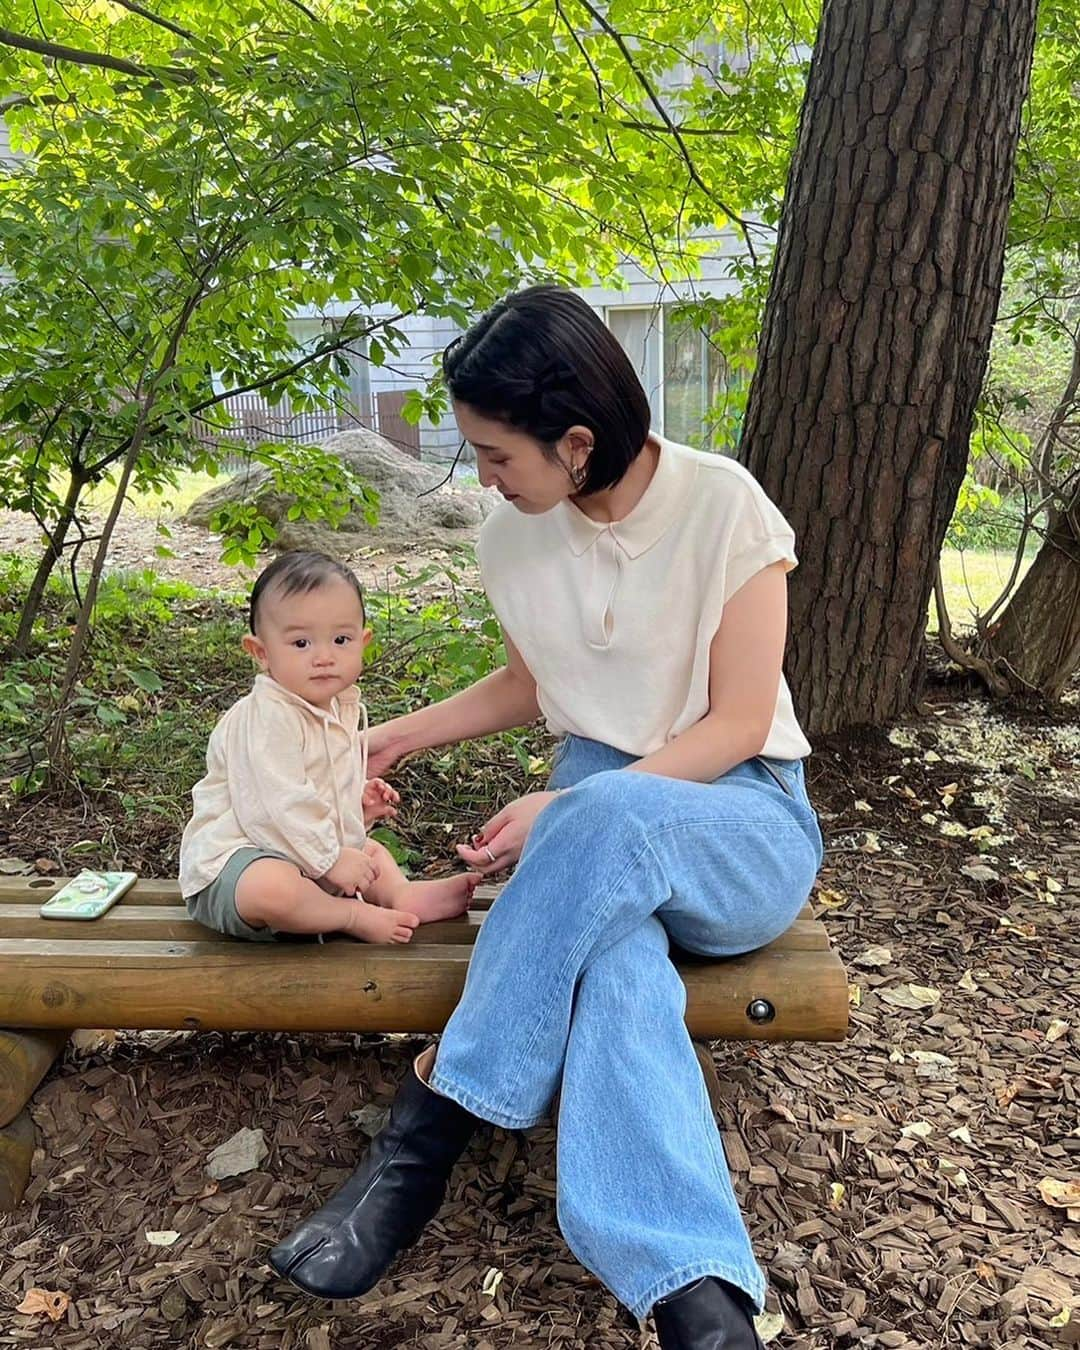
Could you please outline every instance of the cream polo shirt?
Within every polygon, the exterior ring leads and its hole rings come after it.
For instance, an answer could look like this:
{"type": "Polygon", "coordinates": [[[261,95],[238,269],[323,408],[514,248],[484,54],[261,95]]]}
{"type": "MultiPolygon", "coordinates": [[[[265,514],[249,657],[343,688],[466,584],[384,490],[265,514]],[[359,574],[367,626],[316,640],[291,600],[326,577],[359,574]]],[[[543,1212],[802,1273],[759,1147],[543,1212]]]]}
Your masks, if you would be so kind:
{"type": "Polygon", "coordinates": [[[251,691],[226,711],[211,734],[207,752],[207,773],[193,789],[193,815],[183,834],[180,850],[180,884],[183,897],[192,897],[217,878],[229,857],[240,848],[256,847],[286,854],[312,879],[321,877],[334,866],[343,847],[361,848],[366,838],[362,810],[366,757],[366,717],[356,686],[344,690],[327,713],[284,688],[270,677],[260,673],[251,691]]]}
{"type": "MultiPolygon", "coordinates": [[[[536,681],[539,705],[554,735],[574,734],[606,743],[637,757],[650,754],[700,720],[709,710],[709,650],[727,600],[758,571],[782,559],[796,566],[793,531],[750,473],[731,458],[698,452],[655,436],[661,447],[656,471],[641,499],[622,521],[598,524],[567,500],[542,515],[529,516],[501,503],[484,521],[477,549],[484,586],[496,614],[536,681]]],[[[771,757],[797,760],[811,751],[796,719],[787,682],[781,678],[772,725],[762,753],[771,757]]]]}

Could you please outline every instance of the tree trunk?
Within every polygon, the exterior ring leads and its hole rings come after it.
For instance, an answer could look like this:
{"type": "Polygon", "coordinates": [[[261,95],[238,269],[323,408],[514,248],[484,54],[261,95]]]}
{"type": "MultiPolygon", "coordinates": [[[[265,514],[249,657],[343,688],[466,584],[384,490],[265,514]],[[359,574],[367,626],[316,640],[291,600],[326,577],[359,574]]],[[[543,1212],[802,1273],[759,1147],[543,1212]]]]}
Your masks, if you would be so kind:
{"type": "MultiPolygon", "coordinates": [[[[990,655],[997,659],[998,668],[1015,692],[1036,690],[1051,700],[1058,700],[1080,663],[1080,488],[1074,488],[1064,509],[1052,510],[1047,535],[1031,567],[996,624],[991,625],[986,634],[990,655]]],[[[1050,420],[1039,454],[1044,479],[1053,482],[1056,476],[1057,454],[1062,430],[1080,405],[1080,332],[1074,339],[1073,359],[1066,386],[1050,420]]]]}
{"type": "Polygon", "coordinates": [[[68,531],[74,520],[79,497],[86,480],[80,478],[73,473],[70,478],[66,497],[56,524],[51,533],[44,553],[39,563],[22,608],[18,630],[11,649],[11,655],[16,658],[25,657],[28,652],[34,622],[39,612],[49,577],[62,554],[68,531]]]}
{"type": "Polygon", "coordinates": [[[1051,700],[1058,700],[1080,663],[1080,490],[1076,491],[1067,510],[1054,513],[1045,539],[1035,559],[996,625],[992,625],[987,635],[996,666],[1016,692],[1035,690],[1051,700]]]}
{"type": "Polygon", "coordinates": [[[974,408],[983,378],[999,296],[1017,140],[1033,50],[1036,0],[826,0],[802,112],[740,456],[789,518],[799,538],[802,566],[792,579],[789,672],[800,715],[812,734],[887,721],[911,706],[921,684],[926,613],[936,562],[966,465],[974,408]]]}
{"type": "Polygon", "coordinates": [[[129,446],[125,454],[110,511],[103,526],[72,636],[56,706],[46,736],[47,760],[50,779],[55,783],[66,773],[69,761],[66,733],[66,717],[70,701],[75,689],[84,655],[90,636],[90,626],[98,591],[114,529],[126,497],[131,475],[146,437],[147,403],[144,403],[129,446]]]}

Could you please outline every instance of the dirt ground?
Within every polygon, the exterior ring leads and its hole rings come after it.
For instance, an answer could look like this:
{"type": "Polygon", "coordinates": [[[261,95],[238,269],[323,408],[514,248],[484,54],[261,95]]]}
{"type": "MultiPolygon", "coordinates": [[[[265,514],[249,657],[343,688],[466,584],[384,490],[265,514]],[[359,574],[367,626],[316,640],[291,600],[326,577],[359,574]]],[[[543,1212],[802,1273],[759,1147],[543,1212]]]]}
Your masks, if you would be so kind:
{"type": "MultiPolygon", "coordinates": [[[[220,562],[220,541],[203,528],[168,517],[169,539],[161,537],[152,518],[125,512],[118,521],[109,550],[108,570],[138,570],[148,566],[163,577],[188,581],[198,586],[232,591],[248,589],[259,570],[220,562]],[[173,556],[158,556],[156,549],[164,544],[173,556]]],[[[402,566],[414,571],[426,562],[447,556],[446,550],[420,545],[378,545],[352,553],[346,559],[365,587],[394,588],[400,580],[395,569],[402,566]]],[[[0,552],[20,553],[36,562],[40,552],[40,534],[33,520],[23,513],[0,511],[0,552]]],[[[97,532],[105,518],[99,513],[88,513],[89,532],[97,532]]],[[[89,565],[90,549],[83,555],[83,565],[89,565]]]]}
{"type": "MultiPolygon", "coordinates": [[[[892,730],[818,745],[808,773],[829,849],[813,902],[850,968],[852,1032],[842,1045],[715,1045],[724,1097],[719,1125],[759,1259],[769,1275],[770,1344],[794,1350],[968,1346],[1040,1350],[1080,1344],[1080,1233],[1060,1200],[1080,1206],[1077,899],[1080,892],[1080,709],[1076,695],[1056,712],[994,706],[940,685],[930,688],[924,716],[892,730]]],[[[567,1251],[555,1226],[553,1131],[483,1133],[456,1172],[450,1200],[419,1246],[366,1299],[343,1305],[311,1301],[275,1277],[264,1260],[269,1246],[345,1177],[363,1147],[372,1107],[387,1104],[418,1044],[407,1038],[168,1034],[88,1037],[71,1049],[37,1094],[33,1111],[41,1143],[24,1207],[0,1223],[0,1345],[99,1350],[114,1347],[258,1347],[262,1350],[554,1347],[600,1350],[654,1345],[567,1251]],[[207,1155],[242,1126],[263,1129],[269,1153],[253,1172],[215,1183],[205,1172],[207,1155]],[[15,1311],[31,1287],[60,1291],[69,1299],[58,1321],[15,1311]]],[[[184,559],[158,564],[206,584],[224,584],[205,536],[180,533],[184,559]]],[[[21,839],[0,839],[0,852],[49,857],[50,820],[35,819],[21,839]]],[[[148,562],[157,538],[132,525],[116,544],[118,561],[148,562]]],[[[0,524],[0,549],[11,546],[10,524],[0,524]]]]}

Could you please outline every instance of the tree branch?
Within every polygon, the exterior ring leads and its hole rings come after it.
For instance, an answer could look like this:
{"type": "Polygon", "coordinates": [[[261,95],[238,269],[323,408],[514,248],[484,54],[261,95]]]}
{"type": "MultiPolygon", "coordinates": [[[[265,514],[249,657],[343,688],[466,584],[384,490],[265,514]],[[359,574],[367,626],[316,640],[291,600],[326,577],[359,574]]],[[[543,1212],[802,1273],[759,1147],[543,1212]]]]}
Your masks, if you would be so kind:
{"type": "Polygon", "coordinates": [[[301,12],[313,23],[319,24],[323,20],[300,0],[288,0],[288,2],[301,12]]]}
{"type": "Polygon", "coordinates": [[[256,391],[288,378],[321,358],[340,350],[378,330],[401,320],[406,314],[400,313],[382,320],[359,331],[344,334],[344,330],[338,330],[337,338],[286,367],[278,369],[269,375],[253,381],[246,385],[217,394],[191,407],[188,412],[192,417],[233,397],[256,391]]]}
{"type": "Polygon", "coordinates": [[[169,20],[145,8],[134,0],[112,0],[112,2],[137,15],[169,31],[184,40],[196,44],[198,40],[194,34],[169,20]]]}
{"type": "Polygon", "coordinates": [[[194,83],[197,77],[195,72],[184,68],[170,67],[162,69],[151,69],[109,54],[73,48],[52,42],[29,37],[0,26],[0,45],[27,51],[58,61],[101,68],[142,79],[154,80],[166,77],[182,82],[194,83]]]}
{"type": "Polygon", "coordinates": [[[617,45],[631,71],[669,132],[674,137],[691,178],[710,200],[714,201],[741,230],[752,262],[756,264],[757,260],[750,237],[748,223],[712,191],[702,178],[679,128],[674,122],[649,80],[640,68],[621,33],[608,20],[604,13],[588,0],[577,0],[599,26],[617,45]]]}
{"type": "Polygon", "coordinates": [[[934,579],[934,594],[939,626],[939,641],[945,653],[954,663],[978,675],[984,681],[992,696],[1003,697],[1009,693],[1009,685],[994,669],[991,664],[961,647],[954,639],[948,613],[939,563],[935,568],[934,579]]]}

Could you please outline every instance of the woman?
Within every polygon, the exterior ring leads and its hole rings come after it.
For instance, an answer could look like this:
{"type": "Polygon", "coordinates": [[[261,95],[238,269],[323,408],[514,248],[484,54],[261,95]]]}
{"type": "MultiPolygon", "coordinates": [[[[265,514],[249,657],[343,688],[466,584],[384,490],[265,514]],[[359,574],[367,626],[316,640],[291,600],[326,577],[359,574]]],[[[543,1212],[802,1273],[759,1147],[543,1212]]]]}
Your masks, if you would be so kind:
{"type": "Polygon", "coordinates": [[[541,1122],[558,1091],[558,1218],[571,1250],[640,1318],[652,1311],[662,1346],[685,1350],[747,1350],[760,1344],[750,1319],[765,1290],[735,1199],[684,1016],[685,989],[668,955],[669,941],[696,953],[725,957],[761,946],[789,927],[805,901],[821,860],[821,836],[804,788],[801,759],[809,752],[781,672],[786,626],[786,573],[796,564],[791,530],[751,476],[732,460],[677,447],[650,433],[648,401],[623,350],[583,300],[557,287],[536,287],[504,299],[447,350],[443,364],[460,431],[475,448],[481,481],[505,498],[483,526],[478,551],[484,585],[504,631],[508,664],[461,694],[381,726],[370,735],[371,772],[381,773],[404,755],[529,723],[542,714],[562,738],[548,791],[522,796],[499,812],[459,855],[484,874],[519,865],[477,937],[463,996],[438,1046],[419,1057],[368,1157],[345,1187],[271,1254],[274,1267],[310,1292],[339,1298],[364,1293],[437,1211],[453,1164],[480,1120],[519,1130],[541,1122]]]}

